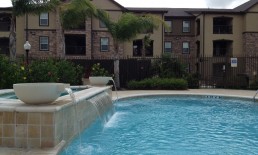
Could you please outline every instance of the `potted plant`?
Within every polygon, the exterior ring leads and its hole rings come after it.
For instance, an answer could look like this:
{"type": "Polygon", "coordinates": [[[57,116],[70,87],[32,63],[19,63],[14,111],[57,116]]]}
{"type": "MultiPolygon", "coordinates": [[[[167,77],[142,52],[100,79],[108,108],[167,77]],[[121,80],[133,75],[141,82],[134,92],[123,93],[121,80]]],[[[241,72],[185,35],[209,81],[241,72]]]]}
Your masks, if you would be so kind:
{"type": "Polygon", "coordinates": [[[89,77],[90,84],[92,85],[96,85],[101,86],[105,85],[111,80],[113,80],[111,74],[106,70],[100,66],[100,63],[96,63],[98,64],[94,64],[91,69],[91,73],[89,77]]]}

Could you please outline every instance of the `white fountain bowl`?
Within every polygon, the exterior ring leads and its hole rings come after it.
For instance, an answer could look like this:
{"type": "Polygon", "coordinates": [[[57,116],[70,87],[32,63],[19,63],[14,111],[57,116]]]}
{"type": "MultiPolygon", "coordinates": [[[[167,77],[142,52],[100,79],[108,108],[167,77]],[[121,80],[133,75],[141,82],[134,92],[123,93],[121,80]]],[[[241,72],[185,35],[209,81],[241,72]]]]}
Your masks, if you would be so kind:
{"type": "Polygon", "coordinates": [[[112,77],[98,76],[91,76],[93,77],[89,77],[89,81],[91,85],[95,85],[100,86],[106,85],[111,79],[112,81],[112,77]]]}
{"type": "Polygon", "coordinates": [[[55,101],[61,94],[61,93],[65,91],[65,88],[69,87],[69,84],[57,83],[21,83],[17,84],[13,84],[13,88],[16,95],[20,100],[27,104],[35,104],[33,105],[42,104],[49,104],[55,101]]]}

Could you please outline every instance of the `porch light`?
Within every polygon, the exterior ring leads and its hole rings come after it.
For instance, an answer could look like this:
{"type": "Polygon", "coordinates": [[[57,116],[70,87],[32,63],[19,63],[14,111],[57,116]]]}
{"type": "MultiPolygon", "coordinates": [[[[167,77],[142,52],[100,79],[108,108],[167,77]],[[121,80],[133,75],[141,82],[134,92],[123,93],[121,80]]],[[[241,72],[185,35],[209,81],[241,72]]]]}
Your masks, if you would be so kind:
{"type": "Polygon", "coordinates": [[[29,42],[30,41],[26,41],[24,45],[24,49],[26,52],[26,60],[27,66],[29,63],[28,58],[29,52],[31,48],[31,46],[29,42]]]}

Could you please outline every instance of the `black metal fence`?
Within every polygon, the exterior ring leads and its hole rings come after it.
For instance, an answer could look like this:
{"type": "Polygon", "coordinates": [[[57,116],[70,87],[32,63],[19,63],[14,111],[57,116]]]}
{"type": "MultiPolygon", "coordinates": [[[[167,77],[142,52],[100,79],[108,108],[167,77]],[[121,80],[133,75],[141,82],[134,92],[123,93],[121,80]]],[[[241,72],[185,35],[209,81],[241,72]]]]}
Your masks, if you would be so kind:
{"type": "MultiPolygon", "coordinates": [[[[170,58],[181,63],[182,65],[177,67],[184,67],[186,73],[198,75],[199,83],[199,87],[204,88],[248,88],[250,85],[256,78],[258,71],[258,56],[250,57],[247,56],[243,57],[224,57],[202,57],[198,58],[184,57],[170,58]]],[[[154,62],[158,60],[162,60],[162,58],[124,58],[120,60],[119,66],[120,70],[120,85],[122,88],[126,86],[129,81],[134,80],[140,80],[154,76],[152,67],[154,62]]],[[[83,66],[86,79],[90,74],[90,70],[93,64],[98,63],[107,70],[111,73],[114,73],[114,59],[70,59],[73,63],[83,66]]],[[[173,66],[173,70],[176,72],[181,69],[173,66]]]]}

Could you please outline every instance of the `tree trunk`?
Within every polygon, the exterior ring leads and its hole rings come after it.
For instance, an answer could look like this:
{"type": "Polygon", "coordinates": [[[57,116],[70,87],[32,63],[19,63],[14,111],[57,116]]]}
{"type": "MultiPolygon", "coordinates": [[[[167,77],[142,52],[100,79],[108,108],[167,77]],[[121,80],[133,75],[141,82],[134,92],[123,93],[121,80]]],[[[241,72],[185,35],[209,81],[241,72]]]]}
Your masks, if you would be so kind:
{"type": "Polygon", "coordinates": [[[15,20],[16,16],[15,18],[14,14],[12,14],[10,29],[9,40],[9,45],[10,59],[13,61],[17,60],[16,59],[16,39],[15,24],[15,20]]]}
{"type": "Polygon", "coordinates": [[[114,73],[115,79],[114,79],[117,89],[121,88],[120,87],[120,79],[119,74],[120,76],[119,65],[119,45],[117,41],[114,41],[115,51],[114,67],[114,73]]]}
{"type": "Polygon", "coordinates": [[[57,56],[61,57],[59,58],[64,58],[65,56],[65,42],[64,31],[62,27],[61,20],[60,12],[60,8],[57,8],[56,11],[57,12],[56,15],[56,19],[57,31],[56,29],[57,33],[56,38],[57,42],[57,46],[56,49],[57,47],[56,53],[57,51],[57,56]]]}

